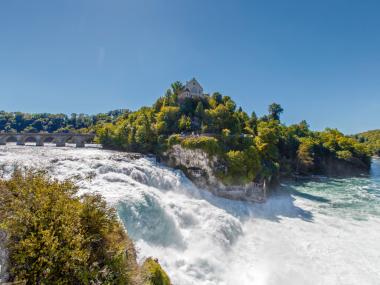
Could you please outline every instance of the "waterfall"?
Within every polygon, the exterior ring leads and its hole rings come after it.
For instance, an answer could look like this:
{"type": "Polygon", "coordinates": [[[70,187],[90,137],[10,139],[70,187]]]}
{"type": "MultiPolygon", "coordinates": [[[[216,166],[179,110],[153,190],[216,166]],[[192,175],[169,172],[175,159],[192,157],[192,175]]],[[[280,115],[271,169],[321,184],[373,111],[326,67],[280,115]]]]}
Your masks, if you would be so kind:
{"type": "Polygon", "coordinates": [[[322,178],[318,181],[297,185],[287,184],[264,204],[256,204],[219,198],[195,186],[178,170],[174,170],[157,163],[153,159],[120,152],[102,150],[95,147],[86,149],[22,146],[7,145],[0,147],[0,172],[7,178],[16,167],[24,166],[47,169],[51,175],[59,179],[73,178],[78,185],[81,193],[98,192],[117,210],[121,221],[136,244],[139,260],[151,256],[157,257],[172,279],[173,283],[181,285],[200,284],[213,285],[256,284],[261,285],[282,284],[378,284],[380,263],[379,253],[380,227],[380,182],[375,178],[364,178],[337,180],[322,178]],[[353,203],[358,203],[345,207],[343,203],[353,203]]]}

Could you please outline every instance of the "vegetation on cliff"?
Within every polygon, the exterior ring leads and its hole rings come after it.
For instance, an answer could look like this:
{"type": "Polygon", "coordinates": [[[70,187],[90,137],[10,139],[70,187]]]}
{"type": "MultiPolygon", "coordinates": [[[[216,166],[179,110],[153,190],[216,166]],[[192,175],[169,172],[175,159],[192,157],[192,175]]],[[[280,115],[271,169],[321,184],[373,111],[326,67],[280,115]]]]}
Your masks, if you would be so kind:
{"type": "Polygon", "coordinates": [[[363,143],[367,146],[373,156],[374,155],[380,156],[380,130],[372,130],[366,132],[360,133],[354,136],[359,142],[363,143]]]}
{"type": "Polygon", "coordinates": [[[145,285],[170,285],[171,283],[169,278],[165,271],[163,270],[157,261],[151,258],[147,258],[142,265],[143,279],[145,285]]]}
{"type": "Polygon", "coordinates": [[[274,103],[269,106],[267,114],[259,119],[253,111],[250,116],[236,105],[230,97],[215,93],[208,96],[186,98],[179,96],[184,86],[179,82],[175,82],[163,97],[159,98],[152,107],[144,107],[135,112],[125,114],[112,123],[98,125],[96,129],[98,141],[106,147],[124,150],[160,154],[174,144],[180,143],[183,147],[203,149],[211,155],[217,155],[227,164],[226,171],[217,174],[228,184],[244,183],[250,181],[258,181],[283,175],[320,173],[321,174],[336,174],[329,165],[334,163],[345,165],[339,169],[352,169],[367,171],[370,164],[370,158],[364,145],[334,129],[327,129],[322,132],[311,131],[307,123],[303,121],[298,124],[287,126],[280,122],[280,116],[284,109],[278,104],[274,103]]]}
{"type": "Polygon", "coordinates": [[[109,208],[101,196],[88,194],[78,197],[77,188],[70,180],[61,182],[51,179],[43,172],[23,171],[16,171],[10,180],[0,180],[0,230],[5,232],[7,236],[7,248],[9,252],[9,265],[10,281],[23,281],[27,284],[152,284],[170,284],[169,278],[156,261],[149,259],[141,268],[136,261],[136,253],[132,242],[117,219],[114,209],[109,208]]]}

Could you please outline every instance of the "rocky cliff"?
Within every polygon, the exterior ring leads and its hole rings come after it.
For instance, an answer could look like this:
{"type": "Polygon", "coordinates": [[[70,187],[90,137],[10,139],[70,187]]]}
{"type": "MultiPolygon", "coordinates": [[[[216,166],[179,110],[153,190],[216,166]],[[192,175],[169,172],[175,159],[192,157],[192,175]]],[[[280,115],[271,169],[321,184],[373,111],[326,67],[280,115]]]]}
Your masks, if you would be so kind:
{"type": "Polygon", "coordinates": [[[190,149],[184,148],[178,144],[173,146],[162,155],[163,160],[168,166],[181,169],[190,180],[199,187],[206,189],[213,193],[214,195],[230,199],[258,202],[264,202],[266,198],[266,189],[265,184],[260,184],[252,182],[244,185],[225,185],[217,178],[215,173],[218,171],[222,172],[225,171],[226,167],[222,161],[216,156],[211,156],[202,150],[198,149],[190,149]]]}

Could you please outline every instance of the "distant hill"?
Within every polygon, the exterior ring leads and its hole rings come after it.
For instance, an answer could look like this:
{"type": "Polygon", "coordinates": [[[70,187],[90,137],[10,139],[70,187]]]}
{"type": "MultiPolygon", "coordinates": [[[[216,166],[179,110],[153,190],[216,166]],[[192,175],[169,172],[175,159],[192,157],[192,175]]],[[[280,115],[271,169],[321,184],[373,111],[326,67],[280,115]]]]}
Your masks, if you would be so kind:
{"type": "Polygon", "coordinates": [[[365,144],[370,150],[374,155],[380,156],[380,129],[376,129],[378,130],[372,130],[357,134],[357,135],[354,136],[361,142],[365,143],[365,144]]]}

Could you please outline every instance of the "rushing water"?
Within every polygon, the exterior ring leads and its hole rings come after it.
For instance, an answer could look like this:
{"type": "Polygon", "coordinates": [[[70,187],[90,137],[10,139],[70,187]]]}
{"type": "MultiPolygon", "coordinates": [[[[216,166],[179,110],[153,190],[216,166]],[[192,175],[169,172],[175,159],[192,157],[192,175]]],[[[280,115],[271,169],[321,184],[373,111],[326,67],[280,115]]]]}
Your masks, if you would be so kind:
{"type": "Polygon", "coordinates": [[[117,209],[121,220],[136,243],[140,259],[150,256],[158,257],[176,285],[203,284],[249,285],[254,284],[262,285],[353,284],[380,284],[380,161],[374,161],[370,177],[343,179],[329,179],[321,177],[313,181],[285,184],[264,204],[259,205],[217,198],[205,191],[198,189],[180,172],[165,167],[148,158],[132,159],[128,154],[92,148],[78,149],[70,147],[62,148],[6,145],[0,147],[0,171],[7,177],[17,165],[44,168],[57,178],[72,178],[77,180],[82,192],[99,192],[117,209]]]}

